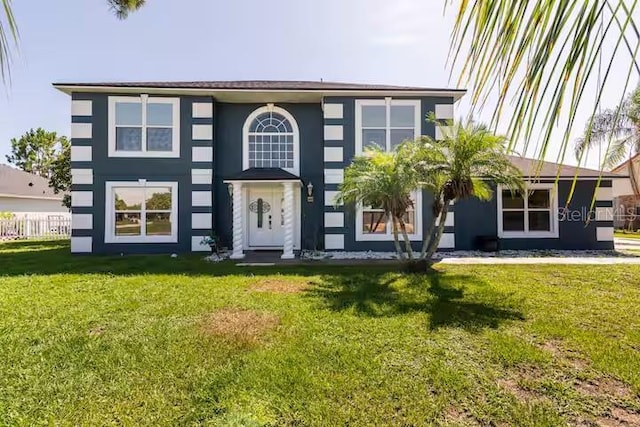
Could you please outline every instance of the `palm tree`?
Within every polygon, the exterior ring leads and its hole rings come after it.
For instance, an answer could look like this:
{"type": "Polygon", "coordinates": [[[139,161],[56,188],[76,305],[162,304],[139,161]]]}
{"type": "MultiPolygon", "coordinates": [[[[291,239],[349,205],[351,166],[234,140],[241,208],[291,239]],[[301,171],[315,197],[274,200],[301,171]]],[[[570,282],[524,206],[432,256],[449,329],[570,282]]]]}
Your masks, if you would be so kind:
{"type": "Polygon", "coordinates": [[[489,201],[493,195],[492,184],[501,184],[513,191],[524,191],[524,183],[521,171],[510,162],[507,148],[508,142],[506,138],[492,133],[484,126],[468,121],[447,124],[435,123],[441,130],[442,140],[436,141],[429,137],[422,137],[413,143],[408,143],[401,147],[399,154],[411,158],[423,187],[430,190],[434,195],[433,212],[433,219],[424,236],[421,258],[431,259],[437,249],[444,230],[449,207],[451,203],[471,197],[489,201]],[[406,150],[413,154],[402,153],[406,150]]]}
{"type": "Polygon", "coordinates": [[[560,148],[563,154],[570,144],[569,135],[581,106],[588,108],[593,119],[603,92],[612,78],[611,68],[615,59],[627,66],[621,79],[625,84],[620,96],[621,101],[629,87],[632,75],[640,75],[638,60],[640,32],[637,25],[638,1],[632,0],[530,0],[478,1],[457,1],[456,21],[452,36],[450,55],[452,68],[459,72],[458,84],[471,88],[471,104],[479,106],[496,97],[495,105],[489,105],[493,112],[492,128],[502,121],[505,104],[511,104],[515,113],[506,120],[510,145],[524,140],[525,146],[538,136],[542,145],[538,148],[542,158],[547,149],[553,129],[561,122],[564,133],[560,148]],[[596,82],[595,91],[590,86],[591,82],[596,82]]]}
{"type": "MultiPolygon", "coordinates": [[[[0,0],[0,8],[4,12],[4,20],[0,12],[0,78],[3,82],[7,81],[10,75],[10,64],[12,49],[18,43],[18,29],[11,6],[11,0],[0,0]]],[[[106,0],[109,6],[119,19],[123,19],[127,18],[129,14],[141,8],[145,4],[145,0],[106,0]]]]}
{"type": "MultiPolygon", "coordinates": [[[[591,126],[587,125],[584,135],[576,141],[575,150],[576,157],[580,162],[588,150],[596,147],[600,149],[605,144],[606,150],[604,158],[600,160],[600,166],[605,169],[609,169],[619,165],[626,157],[628,153],[630,157],[640,152],[640,85],[615,109],[608,109],[596,115],[591,126]]],[[[640,190],[634,167],[629,169],[631,183],[635,192],[640,194],[640,190]]]]}
{"type": "Polygon", "coordinates": [[[355,157],[350,166],[345,169],[343,182],[340,186],[336,202],[359,204],[382,209],[384,214],[383,218],[390,218],[393,225],[393,231],[394,243],[399,259],[406,258],[399,242],[399,233],[402,233],[407,259],[413,259],[413,253],[404,218],[405,213],[414,205],[410,194],[419,188],[418,176],[411,159],[404,157],[397,152],[388,153],[376,147],[367,149],[363,155],[355,157]]]}

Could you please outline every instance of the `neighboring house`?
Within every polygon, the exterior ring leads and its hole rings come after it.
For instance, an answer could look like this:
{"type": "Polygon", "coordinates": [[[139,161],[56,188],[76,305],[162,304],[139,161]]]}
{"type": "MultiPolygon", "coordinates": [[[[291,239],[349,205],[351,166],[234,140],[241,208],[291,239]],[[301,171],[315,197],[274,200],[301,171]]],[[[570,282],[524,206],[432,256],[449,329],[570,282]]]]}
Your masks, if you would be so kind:
{"type": "Polygon", "coordinates": [[[612,172],[621,174],[627,176],[628,178],[615,181],[613,186],[614,204],[616,214],[614,218],[614,227],[636,230],[640,227],[640,185],[634,181],[640,178],[640,154],[636,154],[631,158],[613,169],[612,172]],[[632,170],[629,166],[632,165],[632,170]]]}
{"type": "MultiPolygon", "coordinates": [[[[432,111],[438,119],[453,119],[455,103],[466,93],[462,90],[319,82],[250,81],[220,82],[74,83],[53,85],[72,97],[72,253],[165,253],[209,250],[200,242],[212,229],[237,260],[250,250],[280,250],[283,258],[290,258],[300,249],[391,251],[391,223],[375,208],[359,206],[335,206],[334,199],[350,160],[372,142],[391,150],[402,141],[422,135],[439,136],[434,125],[424,119],[432,111]]],[[[554,186],[558,165],[544,163],[539,181],[529,187],[536,191],[526,199],[501,190],[491,202],[469,200],[452,207],[440,246],[442,250],[473,249],[486,239],[500,239],[500,247],[509,249],[550,248],[573,249],[613,249],[612,196],[612,175],[605,175],[597,192],[596,218],[587,223],[592,198],[596,189],[597,171],[581,169],[568,217],[558,218],[558,207],[564,208],[576,169],[562,166],[559,186],[554,186]]],[[[432,215],[429,193],[416,191],[415,208],[406,216],[412,239],[419,248],[423,233],[432,215]]],[[[513,159],[525,172],[535,174],[535,161],[513,159]]]]}
{"type": "Polygon", "coordinates": [[[69,209],[62,205],[63,193],[57,194],[49,186],[48,180],[39,176],[22,171],[9,166],[0,164],[0,213],[6,212],[13,213],[16,217],[33,216],[39,217],[69,215],[69,209]]]}

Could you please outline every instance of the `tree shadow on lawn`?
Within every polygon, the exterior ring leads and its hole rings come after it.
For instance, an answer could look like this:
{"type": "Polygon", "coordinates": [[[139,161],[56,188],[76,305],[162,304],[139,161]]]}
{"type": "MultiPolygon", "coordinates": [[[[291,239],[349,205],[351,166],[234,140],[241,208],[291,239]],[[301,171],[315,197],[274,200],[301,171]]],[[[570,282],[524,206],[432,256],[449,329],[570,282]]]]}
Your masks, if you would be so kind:
{"type": "Polygon", "coordinates": [[[328,275],[323,277],[323,282],[307,292],[311,295],[322,297],[329,309],[337,311],[353,310],[356,314],[374,317],[386,317],[418,312],[429,314],[429,323],[430,329],[457,327],[476,332],[486,328],[497,328],[502,322],[515,320],[519,321],[526,320],[519,308],[520,301],[514,301],[513,296],[495,291],[484,281],[472,275],[451,274],[432,270],[426,274],[398,274],[369,271],[365,274],[328,275]],[[465,295],[465,291],[471,288],[475,291],[465,295]]]}

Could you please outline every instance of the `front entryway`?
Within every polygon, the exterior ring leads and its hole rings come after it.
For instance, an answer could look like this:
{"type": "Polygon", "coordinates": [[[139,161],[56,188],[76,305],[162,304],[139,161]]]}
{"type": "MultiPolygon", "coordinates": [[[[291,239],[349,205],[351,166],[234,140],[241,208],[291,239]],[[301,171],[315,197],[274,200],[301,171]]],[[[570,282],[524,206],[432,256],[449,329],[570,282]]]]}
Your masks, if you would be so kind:
{"type": "Polygon", "coordinates": [[[282,185],[276,185],[278,186],[256,187],[249,188],[247,212],[248,217],[249,233],[248,240],[250,248],[259,249],[282,248],[284,244],[284,194],[282,185]]]}

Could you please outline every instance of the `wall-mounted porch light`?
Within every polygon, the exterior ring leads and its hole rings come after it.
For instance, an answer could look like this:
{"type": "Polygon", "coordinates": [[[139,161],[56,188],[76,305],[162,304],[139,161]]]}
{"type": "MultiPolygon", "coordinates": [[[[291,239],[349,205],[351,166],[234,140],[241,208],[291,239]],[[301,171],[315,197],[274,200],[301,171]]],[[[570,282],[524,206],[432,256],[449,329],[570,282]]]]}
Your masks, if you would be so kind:
{"type": "Polygon", "coordinates": [[[307,187],[307,202],[311,203],[312,202],[314,201],[313,193],[313,189],[314,187],[312,183],[310,182],[309,182],[306,187],[307,187]]]}

